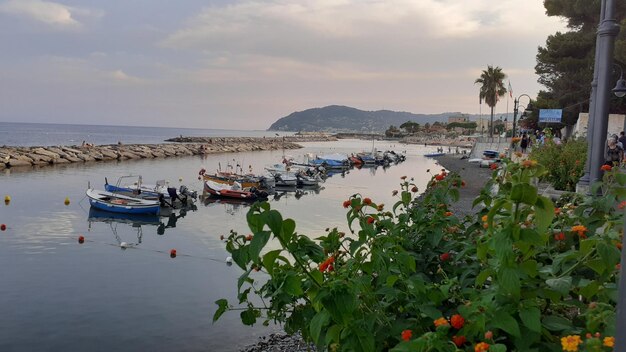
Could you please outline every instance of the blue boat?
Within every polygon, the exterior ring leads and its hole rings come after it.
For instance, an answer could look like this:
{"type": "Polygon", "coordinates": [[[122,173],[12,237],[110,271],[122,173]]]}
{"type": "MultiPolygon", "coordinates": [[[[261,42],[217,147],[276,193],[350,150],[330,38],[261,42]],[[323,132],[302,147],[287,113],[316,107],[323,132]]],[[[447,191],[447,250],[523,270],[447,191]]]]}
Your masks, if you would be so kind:
{"type": "Polygon", "coordinates": [[[425,157],[436,157],[445,155],[446,154],[442,152],[438,152],[436,153],[432,153],[424,154],[425,157]]]}
{"type": "Polygon", "coordinates": [[[95,208],[111,212],[130,214],[153,214],[158,215],[160,212],[160,202],[157,200],[150,200],[132,197],[105,191],[91,189],[87,189],[86,194],[89,199],[90,205],[95,208]]]}

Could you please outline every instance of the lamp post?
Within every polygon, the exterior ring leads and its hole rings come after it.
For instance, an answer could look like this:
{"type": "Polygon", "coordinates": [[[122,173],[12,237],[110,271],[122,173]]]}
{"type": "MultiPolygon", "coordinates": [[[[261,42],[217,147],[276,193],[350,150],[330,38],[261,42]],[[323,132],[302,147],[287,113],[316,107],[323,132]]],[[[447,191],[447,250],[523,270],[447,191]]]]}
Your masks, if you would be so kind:
{"type": "Polygon", "coordinates": [[[516,126],[517,118],[519,107],[520,99],[525,96],[529,99],[529,103],[528,103],[526,108],[525,111],[532,111],[532,98],[526,94],[521,94],[521,95],[514,99],[514,110],[512,132],[512,137],[515,137],[516,133],[516,126]]]}
{"type": "Polygon", "coordinates": [[[620,69],[620,78],[617,82],[615,87],[611,90],[617,97],[621,98],[625,96],[626,94],[626,81],[623,77],[623,72],[622,67],[616,64],[613,65],[617,67],[620,69]]]}

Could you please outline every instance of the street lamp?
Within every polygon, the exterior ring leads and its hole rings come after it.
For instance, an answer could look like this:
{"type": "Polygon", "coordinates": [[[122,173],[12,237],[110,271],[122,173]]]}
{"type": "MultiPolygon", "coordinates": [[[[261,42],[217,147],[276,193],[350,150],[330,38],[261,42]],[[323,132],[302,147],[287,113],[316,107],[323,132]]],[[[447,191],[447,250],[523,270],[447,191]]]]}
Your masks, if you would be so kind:
{"type": "Polygon", "coordinates": [[[516,137],[516,128],[517,116],[519,111],[519,107],[520,99],[525,96],[529,99],[529,102],[526,107],[525,111],[532,111],[533,107],[532,106],[532,98],[526,94],[521,94],[521,95],[514,99],[514,111],[513,120],[512,137],[516,137]]]}

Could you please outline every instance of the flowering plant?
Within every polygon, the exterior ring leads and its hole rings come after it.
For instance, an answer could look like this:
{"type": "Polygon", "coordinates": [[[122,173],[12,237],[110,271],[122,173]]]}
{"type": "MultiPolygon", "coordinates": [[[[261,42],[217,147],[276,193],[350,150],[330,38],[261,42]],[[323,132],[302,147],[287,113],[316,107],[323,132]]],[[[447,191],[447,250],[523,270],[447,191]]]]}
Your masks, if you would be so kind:
{"type": "Polygon", "coordinates": [[[475,215],[460,219],[452,211],[449,204],[457,199],[463,183],[458,175],[442,172],[433,175],[425,193],[420,195],[412,191],[415,185],[405,178],[396,192],[399,200],[388,210],[369,199],[356,194],[344,202],[351,234],[346,235],[335,228],[315,240],[297,233],[294,220],[284,218],[267,203],[254,204],[247,215],[248,224],[254,235],[250,241],[232,231],[225,246],[244,273],[238,281],[239,307],[232,306],[225,300],[218,300],[214,320],[228,310],[240,310],[243,324],[254,324],[257,320],[282,322],[287,332],[299,331],[321,350],[344,351],[412,351],[603,350],[613,343],[621,235],[621,213],[616,211],[626,196],[626,176],[615,170],[605,173],[603,184],[594,186],[599,195],[554,207],[551,200],[538,194],[531,180],[546,174],[544,167],[531,159],[517,164],[505,159],[474,203],[481,206],[475,215]],[[264,250],[271,237],[278,242],[279,249],[264,250]],[[254,273],[260,269],[264,275],[254,273]]]}

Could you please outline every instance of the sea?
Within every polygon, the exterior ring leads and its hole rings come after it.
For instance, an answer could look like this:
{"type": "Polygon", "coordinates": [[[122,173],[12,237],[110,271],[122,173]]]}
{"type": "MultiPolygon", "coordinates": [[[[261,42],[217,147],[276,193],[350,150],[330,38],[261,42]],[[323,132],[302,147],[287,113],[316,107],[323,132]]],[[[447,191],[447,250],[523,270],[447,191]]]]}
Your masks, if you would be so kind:
{"type": "MultiPolygon", "coordinates": [[[[156,218],[119,217],[91,209],[84,193],[87,187],[102,188],[106,177],[110,183],[125,175],[141,175],[146,184],[165,179],[172,186],[184,185],[201,192],[202,186],[197,174],[202,167],[210,172],[239,164],[260,174],[265,166],[280,163],[284,151],[277,150],[121,161],[82,163],[21,169],[11,168],[0,171],[0,197],[11,197],[10,203],[0,204],[0,224],[5,224],[6,230],[0,232],[0,351],[238,351],[271,333],[282,331],[279,325],[243,326],[237,311],[227,312],[216,322],[212,322],[217,300],[224,298],[237,307],[237,280],[243,271],[235,265],[226,265],[228,254],[220,237],[234,231],[243,234],[251,233],[245,220],[250,204],[214,199],[198,200],[191,209],[156,218]],[[170,258],[170,249],[177,249],[177,258],[170,258]],[[80,235],[86,239],[81,245],[78,241],[80,235]]],[[[376,140],[374,148],[404,153],[408,160],[397,165],[354,169],[332,175],[317,189],[277,192],[268,199],[269,205],[297,223],[296,232],[314,238],[323,236],[330,227],[349,233],[343,201],[356,193],[391,208],[398,198],[391,193],[399,188],[402,176],[406,176],[422,191],[432,175],[427,171],[440,168],[435,161],[422,156],[436,148],[376,140]]],[[[275,136],[274,132],[141,127],[0,123],[0,145],[74,145],[85,140],[93,144],[130,143],[161,143],[165,139],[178,136],[275,136]]],[[[334,142],[303,142],[304,149],[287,151],[297,160],[307,153],[354,153],[372,149],[372,141],[341,140],[334,142]]],[[[278,248],[278,243],[270,241],[267,250],[278,248]]],[[[267,277],[260,271],[255,277],[262,281],[267,277]]]]}

